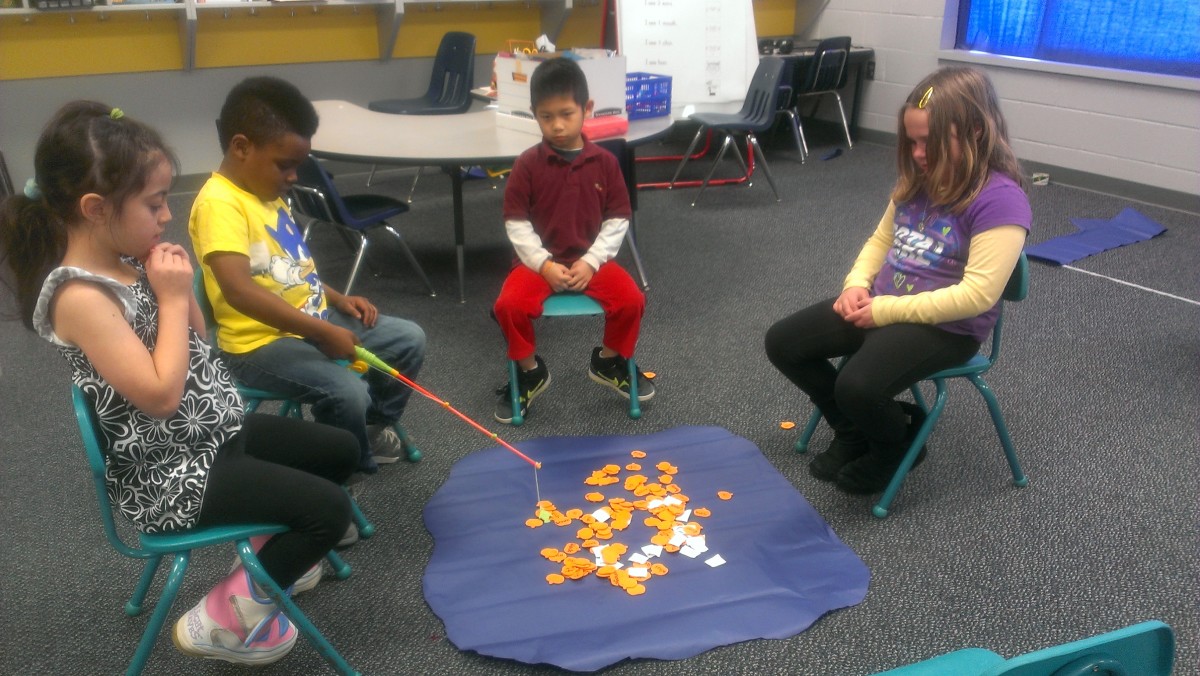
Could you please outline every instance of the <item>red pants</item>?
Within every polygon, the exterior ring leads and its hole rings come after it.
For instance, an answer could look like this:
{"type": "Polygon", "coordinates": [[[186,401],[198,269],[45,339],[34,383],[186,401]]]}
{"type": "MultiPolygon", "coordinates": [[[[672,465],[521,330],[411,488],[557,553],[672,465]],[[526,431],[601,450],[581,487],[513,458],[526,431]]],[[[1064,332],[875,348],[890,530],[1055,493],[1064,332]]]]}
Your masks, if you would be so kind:
{"type": "MultiPolygon", "coordinates": [[[[592,278],[584,294],[596,300],[605,312],[603,344],[626,358],[633,357],[645,305],[645,297],[630,275],[615,262],[610,261],[601,265],[592,278]]],[[[549,284],[537,273],[523,265],[517,265],[505,281],[494,307],[494,314],[508,345],[508,357],[514,361],[532,357],[536,351],[533,319],[541,316],[544,302],[553,292],[549,284]]]]}

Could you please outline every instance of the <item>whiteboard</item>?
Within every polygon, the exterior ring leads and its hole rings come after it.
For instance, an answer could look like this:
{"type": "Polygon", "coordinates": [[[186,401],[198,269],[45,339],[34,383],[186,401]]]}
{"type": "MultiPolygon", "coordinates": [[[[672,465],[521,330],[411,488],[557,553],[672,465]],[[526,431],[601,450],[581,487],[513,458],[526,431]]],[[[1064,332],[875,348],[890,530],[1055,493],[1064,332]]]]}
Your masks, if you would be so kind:
{"type": "Polygon", "coordinates": [[[626,57],[627,70],[672,76],[672,107],[705,102],[742,101],[758,64],[757,39],[751,0],[616,0],[616,15],[619,52],[626,57]]]}

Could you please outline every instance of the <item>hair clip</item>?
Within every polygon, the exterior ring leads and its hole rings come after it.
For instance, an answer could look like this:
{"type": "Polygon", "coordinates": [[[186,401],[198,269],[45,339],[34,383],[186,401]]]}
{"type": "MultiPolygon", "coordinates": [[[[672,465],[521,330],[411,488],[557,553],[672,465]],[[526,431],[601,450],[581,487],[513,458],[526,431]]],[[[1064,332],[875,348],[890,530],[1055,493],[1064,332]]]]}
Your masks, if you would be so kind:
{"type": "Polygon", "coordinates": [[[932,85],[926,89],[917,104],[917,109],[923,109],[927,107],[934,89],[932,85]]]}
{"type": "Polygon", "coordinates": [[[23,193],[29,200],[39,200],[42,195],[41,191],[34,178],[29,178],[24,185],[23,193]]]}
{"type": "Polygon", "coordinates": [[[114,120],[121,120],[124,116],[124,112],[120,109],[114,107],[110,112],[109,117],[114,120]]]}

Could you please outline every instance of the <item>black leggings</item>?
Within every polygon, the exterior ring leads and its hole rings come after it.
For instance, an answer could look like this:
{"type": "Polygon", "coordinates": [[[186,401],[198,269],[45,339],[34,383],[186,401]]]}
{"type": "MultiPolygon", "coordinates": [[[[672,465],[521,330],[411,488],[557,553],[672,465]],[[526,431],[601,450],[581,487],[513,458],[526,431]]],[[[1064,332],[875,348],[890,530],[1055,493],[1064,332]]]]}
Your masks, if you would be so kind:
{"type": "Polygon", "coordinates": [[[893,398],[932,373],[963,363],[978,351],[980,344],[972,337],[948,332],[932,325],[904,323],[869,329],[861,329],[846,321],[833,310],[834,298],[811,306],[775,323],[764,337],[767,355],[774,366],[810,397],[840,439],[852,443],[866,440],[874,448],[893,450],[903,445],[907,426],[906,416],[893,398]],[[828,359],[852,355],[840,372],[828,359]]]}
{"type": "Polygon", "coordinates": [[[341,487],[358,465],[359,447],[354,435],[341,429],[287,417],[261,414],[248,414],[241,431],[220,449],[212,465],[196,526],[208,526],[253,523],[276,523],[288,526],[290,530],[272,537],[257,554],[268,574],[282,587],[287,588],[332,549],[345,533],[352,513],[349,497],[341,487]]]}

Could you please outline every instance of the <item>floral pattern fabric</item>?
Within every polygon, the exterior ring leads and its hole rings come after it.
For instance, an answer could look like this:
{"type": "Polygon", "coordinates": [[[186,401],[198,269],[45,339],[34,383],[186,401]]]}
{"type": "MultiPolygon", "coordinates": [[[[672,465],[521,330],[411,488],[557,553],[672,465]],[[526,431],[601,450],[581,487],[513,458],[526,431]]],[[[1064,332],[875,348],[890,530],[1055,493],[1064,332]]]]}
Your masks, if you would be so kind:
{"type": "Polygon", "coordinates": [[[143,532],[150,533],[184,529],[193,526],[199,513],[210,468],[219,448],[240,430],[244,417],[242,402],[227,370],[215,359],[208,344],[194,331],[189,331],[189,369],[181,402],[176,412],[166,419],[153,418],[132,405],[99,375],[82,351],[55,336],[47,313],[56,288],[70,279],[86,279],[110,289],[123,305],[126,318],[143,344],[152,352],[158,336],[157,300],[140,263],[129,261],[139,269],[139,279],[131,286],[77,268],[63,267],[53,270],[44,283],[34,316],[34,325],[42,336],[56,345],[70,366],[74,383],[78,385],[94,408],[105,446],[108,490],[111,502],[143,532]]]}

